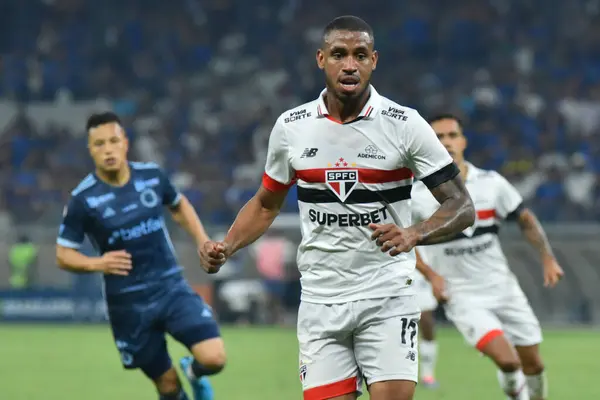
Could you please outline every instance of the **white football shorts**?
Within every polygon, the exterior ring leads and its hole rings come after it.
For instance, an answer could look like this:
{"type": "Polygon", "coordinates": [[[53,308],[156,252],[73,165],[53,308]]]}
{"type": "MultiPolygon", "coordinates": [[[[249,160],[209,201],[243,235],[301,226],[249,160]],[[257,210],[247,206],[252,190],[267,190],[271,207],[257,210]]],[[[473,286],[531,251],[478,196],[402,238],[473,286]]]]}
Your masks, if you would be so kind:
{"type": "Polygon", "coordinates": [[[305,400],[323,400],[355,392],[360,395],[363,377],[368,385],[376,382],[390,380],[405,380],[418,382],[418,323],[420,316],[415,294],[390,298],[372,299],[336,304],[301,303],[298,316],[298,330],[300,369],[300,374],[305,400]]]}
{"type": "Polygon", "coordinates": [[[481,350],[493,339],[499,335],[504,334],[511,343],[516,346],[531,346],[542,342],[542,334],[540,324],[520,286],[516,283],[499,291],[490,291],[479,294],[450,294],[449,302],[445,306],[446,315],[454,324],[469,344],[481,350]]]}

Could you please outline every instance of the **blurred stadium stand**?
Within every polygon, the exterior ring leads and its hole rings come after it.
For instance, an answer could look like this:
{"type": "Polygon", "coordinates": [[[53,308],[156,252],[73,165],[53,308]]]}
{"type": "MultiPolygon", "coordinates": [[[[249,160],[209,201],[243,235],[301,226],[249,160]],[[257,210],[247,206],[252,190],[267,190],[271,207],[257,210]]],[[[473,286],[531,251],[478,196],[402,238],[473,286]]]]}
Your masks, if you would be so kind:
{"type": "MultiPolygon", "coordinates": [[[[243,203],[253,195],[262,172],[268,135],[276,116],[285,109],[316,97],[323,84],[322,74],[315,66],[314,57],[323,25],[338,14],[358,14],[373,25],[381,58],[373,82],[381,93],[403,104],[417,108],[423,115],[451,111],[465,117],[470,160],[479,167],[497,169],[512,181],[548,227],[568,277],[555,292],[542,289],[539,263],[516,232],[508,228],[503,236],[513,266],[541,319],[550,322],[600,322],[600,252],[597,223],[600,215],[600,0],[425,0],[417,1],[263,0],[102,0],[20,0],[0,3],[0,230],[0,254],[5,255],[19,235],[27,233],[40,248],[34,286],[67,288],[80,281],[54,268],[53,242],[61,212],[70,191],[92,166],[87,158],[84,120],[90,112],[111,108],[123,117],[132,145],[132,159],[157,161],[168,170],[176,184],[186,193],[214,234],[226,229],[243,203]]],[[[208,279],[197,268],[194,251],[182,236],[175,235],[191,280],[200,284],[208,279]]],[[[256,275],[251,258],[242,256],[239,266],[227,279],[250,278],[256,275]]],[[[297,212],[293,189],[284,208],[287,213],[297,212]]],[[[0,287],[9,285],[9,267],[0,268],[0,287]]],[[[296,241],[297,227],[285,224],[296,241]]]]}

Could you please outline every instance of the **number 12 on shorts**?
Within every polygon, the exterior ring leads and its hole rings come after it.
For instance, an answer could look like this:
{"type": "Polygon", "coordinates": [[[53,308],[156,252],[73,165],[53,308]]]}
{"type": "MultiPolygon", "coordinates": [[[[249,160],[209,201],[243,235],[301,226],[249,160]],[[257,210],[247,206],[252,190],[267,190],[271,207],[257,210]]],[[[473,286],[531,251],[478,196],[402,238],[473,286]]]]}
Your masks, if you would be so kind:
{"type": "Polygon", "coordinates": [[[401,318],[402,325],[401,338],[402,343],[404,346],[407,342],[406,341],[407,331],[410,331],[410,338],[409,336],[410,343],[410,347],[413,348],[415,347],[415,338],[417,334],[418,319],[401,318]]]}

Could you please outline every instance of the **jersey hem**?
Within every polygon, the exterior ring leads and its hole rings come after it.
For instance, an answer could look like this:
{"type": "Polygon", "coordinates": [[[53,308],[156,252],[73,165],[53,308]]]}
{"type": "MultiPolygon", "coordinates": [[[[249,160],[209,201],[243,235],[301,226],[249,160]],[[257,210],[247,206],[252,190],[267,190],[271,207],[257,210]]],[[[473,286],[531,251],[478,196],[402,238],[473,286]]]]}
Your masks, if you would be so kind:
{"type": "Polygon", "coordinates": [[[351,296],[337,299],[337,298],[332,299],[331,297],[318,297],[316,298],[302,294],[300,298],[301,302],[320,304],[340,304],[364,300],[369,300],[402,297],[407,297],[415,295],[414,287],[410,286],[406,286],[393,291],[379,294],[351,296]]]}
{"type": "Polygon", "coordinates": [[[386,381],[402,380],[406,380],[418,383],[418,373],[412,374],[408,373],[399,373],[397,374],[386,374],[378,375],[375,377],[370,379],[366,379],[368,385],[379,382],[386,381]]]}

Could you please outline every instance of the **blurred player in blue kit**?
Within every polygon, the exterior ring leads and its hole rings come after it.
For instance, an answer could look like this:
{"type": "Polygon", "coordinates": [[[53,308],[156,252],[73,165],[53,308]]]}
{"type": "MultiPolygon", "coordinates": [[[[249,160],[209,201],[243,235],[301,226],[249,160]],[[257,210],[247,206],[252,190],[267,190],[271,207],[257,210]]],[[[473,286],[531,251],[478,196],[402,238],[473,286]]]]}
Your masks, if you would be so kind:
{"type": "Polygon", "coordinates": [[[192,355],[181,359],[180,364],[192,386],[195,400],[209,400],[215,398],[207,377],[221,371],[225,363],[225,350],[218,326],[209,307],[191,288],[182,276],[182,268],[178,263],[163,217],[163,207],[167,207],[174,220],[189,233],[201,251],[209,239],[194,209],[187,199],[175,189],[163,171],[155,163],[137,163],[127,161],[128,141],[117,114],[109,113],[91,115],[87,122],[88,148],[95,164],[95,171],[82,180],[72,192],[57,239],[57,262],[61,268],[74,272],[100,272],[104,274],[105,293],[113,336],[125,369],[140,369],[154,382],[161,400],[185,400],[189,399],[182,387],[167,350],[165,335],[169,334],[188,348],[192,355]],[[78,251],[86,235],[101,257],[88,257],[78,251]]]}

